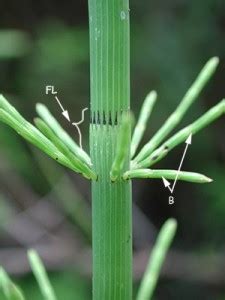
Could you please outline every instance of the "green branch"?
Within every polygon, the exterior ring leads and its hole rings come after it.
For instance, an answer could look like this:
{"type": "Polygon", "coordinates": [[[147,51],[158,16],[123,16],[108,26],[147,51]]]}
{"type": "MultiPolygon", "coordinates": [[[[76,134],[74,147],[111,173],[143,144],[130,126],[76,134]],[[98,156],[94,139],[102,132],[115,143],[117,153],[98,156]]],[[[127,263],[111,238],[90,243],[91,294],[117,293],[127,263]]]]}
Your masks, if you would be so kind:
{"type": "Polygon", "coordinates": [[[150,155],[155,148],[159,146],[159,145],[174,128],[178,125],[189,108],[197,98],[209,80],[215,72],[219,62],[219,58],[215,57],[209,60],[206,64],[193,84],[187,92],[181,102],[176,109],[170,116],[163,125],[156,133],[149,142],[145,145],[133,161],[137,163],[145,159],[149,155],[150,155]]]}
{"type": "Polygon", "coordinates": [[[131,159],[135,154],[137,149],[144,134],[146,128],[147,122],[151,114],[157,98],[157,93],[154,91],[153,91],[149,93],[145,99],[142,106],[137,124],[134,130],[134,131],[131,142],[131,159]]]}
{"type": "Polygon", "coordinates": [[[175,147],[181,143],[185,141],[190,134],[195,134],[213,122],[217,119],[222,115],[225,114],[225,99],[224,99],[198,119],[196,121],[184,128],[179,131],[165,142],[149,156],[149,157],[138,163],[138,165],[131,167],[134,168],[144,168],[152,166],[154,164],[159,161],[163,158],[175,147]]]}
{"type": "Polygon", "coordinates": [[[151,254],[145,273],[140,285],[136,300],[148,300],[152,299],[152,296],[156,287],[156,286],[162,266],[165,260],[168,251],[171,245],[175,235],[177,227],[177,222],[173,219],[168,219],[164,224],[161,229],[157,239],[156,243],[152,250],[151,254]]]}
{"type": "Polygon", "coordinates": [[[50,140],[40,131],[34,126],[23,118],[17,110],[2,96],[0,96],[0,121],[1,121],[9,126],[25,139],[40,149],[45,153],[62,165],[76,172],[82,173],[86,178],[91,179],[89,178],[96,179],[96,175],[94,173],[80,158],[76,158],[76,155],[72,156],[69,151],[61,151],[62,149],[66,150],[66,146],[63,147],[63,141],[61,142],[59,138],[58,138],[52,134],[53,142],[50,140]],[[58,146],[61,145],[61,148],[58,146]]]}
{"type": "Polygon", "coordinates": [[[19,287],[12,282],[8,275],[3,268],[0,268],[0,289],[2,289],[3,293],[7,300],[25,300],[25,298],[22,292],[19,287]]]}
{"type": "Polygon", "coordinates": [[[160,179],[163,177],[167,179],[175,180],[178,173],[178,177],[177,180],[188,181],[186,182],[203,183],[208,183],[213,181],[209,178],[201,174],[192,172],[181,171],[180,170],[179,175],[177,170],[173,170],[159,169],[155,170],[151,169],[139,169],[135,170],[131,170],[124,173],[123,177],[126,181],[128,179],[139,178],[160,179]]]}
{"type": "Polygon", "coordinates": [[[36,251],[32,250],[29,250],[28,252],[28,256],[31,267],[32,270],[37,281],[42,294],[45,300],[57,300],[55,293],[51,284],[48,277],[47,273],[43,264],[39,256],[36,251]]]}
{"type": "Polygon", "coordinates": [[[117,146],[114,160],[112,166],[110,174],[112,182],[113,181],[114,181],[120,176],[122,171],[123,171],[124,165],[130,150],[130,132],[131,122],[131,117],[130,113],[124,113],[122,117],[120,128],[120,130],[118,134],[117,142],[117,146]]]}
{"type": "Polygon", "coordinates": [[[0,109],[0,121],[1,121],[6,124],[12,128],[20,135],[25,139],[40,149],[61,164],[71,169],[73,169],[73,167],[67,159],[41,132],[31,124],[28,122],[24,120],[20,122],[8,113],[2,109],[0,109]]]}
{"type": "Polygon", "coordinates": [[[38,114],[52,130],[59,139],[79,158],[84,161],[87,165],[91,166],[92,165],[91,160],[87,153],[76,144],[75,142],[61,126],[48,109],[45,105],[38,103],[36,106],[36,110],[38,114]]]}
{"type": "Polygon", "coordinates": [[[60,150],[71,163],[74,167],[74,168],[78,173],[82,173],[82,175],[88,179],[91,179],[96,180],[97,176],[92,169],[88,166],[79,158],[75,156],[75,154],[70,151],[67,147],[55,134],[51,129],[43,120],[39,118],[35,118],[34,120],[35,124],[40,131],[60,150]]]}

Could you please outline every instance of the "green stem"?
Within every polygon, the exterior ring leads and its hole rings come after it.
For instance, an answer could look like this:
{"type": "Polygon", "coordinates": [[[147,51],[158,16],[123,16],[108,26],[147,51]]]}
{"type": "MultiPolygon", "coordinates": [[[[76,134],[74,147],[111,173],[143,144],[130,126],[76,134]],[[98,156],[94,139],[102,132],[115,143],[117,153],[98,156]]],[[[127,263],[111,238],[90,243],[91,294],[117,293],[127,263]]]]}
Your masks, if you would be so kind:
{"type": "MultiPolygon", "coordinates": [[[[90,139],[91,157],[94,169],[98,177],[98,181],[93,181],[92,186],[93,258],[93,300],[101,299],[128,300],[132,299],[132,237],[131,185],[130,181],[124,181],[120,176],[115,182],[111,182],[110,172],[116,153],[116,142],[120,129],[122,113],[129,111],[130,107],[129,34],[129,0],[89,0],[90,42],[91,76],[91,114],[90,139]]],[[[129,154],[126,155],[123,172],[129,168],[129,154]]]]}

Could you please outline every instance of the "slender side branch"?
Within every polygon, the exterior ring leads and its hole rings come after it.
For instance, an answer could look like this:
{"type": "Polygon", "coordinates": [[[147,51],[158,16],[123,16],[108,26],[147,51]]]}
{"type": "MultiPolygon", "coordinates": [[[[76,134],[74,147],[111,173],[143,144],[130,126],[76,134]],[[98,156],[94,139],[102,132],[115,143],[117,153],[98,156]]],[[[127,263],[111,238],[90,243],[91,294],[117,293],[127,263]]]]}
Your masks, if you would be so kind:
{"type": "Polygon", "coordinates": [[[50,128],[46,128],[45,124],[41,124],[46,130],[49,134],[44,135],[35,127],[30,123],[24,119],[16,109],[2,96],[0,96],[0,120],[11,127],[16,131],[24,138],[39,148],[44,152],[57,161],[61,164],[71,169],[76,172],[83,173],[84,176],[89,179],[96,179],[96,175],[85,162],[71,153],[69,149],[64,144],[54,133],[50,128]],[[48,139],[50,136],[50,140],[48,139]]]}
{"type": "Polygon", "coordinates": [[[159,146],[159,145],[166,137],[179,123],[189,108],[197,98],[207,83],[214,73],[219,62],[219,58],[215,57],[209,60],[206,64],[193,84],[187,92],[181,102],[176,109],[170,116],[163,125],[156,133],[149,142],[145,145],[137,156],[134,160],[137,163],[141,161],[151,154],[154,149],[159,146]]]}
{"type": "Polygon", "coordinates": [[[38,103],[36,106],[36,110],[38,114],[47,124],[54,132],[56,136],[61,139],[74,154],[82,160],[88,165],[90,166],[92,165],[91,160],[88,154],[79,147],[75,142],[61,126],[48,109],[45,105],[38,103]]]}
{"type": "Polygon", "coordinates": [[[151,114],[157,98],[157,94],[155,91],[151,91],[147,96],[145,99],[141,109],[138,121],[136,127],[135,127],[131,142],[131,159],[135,154],[137,149],[144,134],[146,128],[147,122],[151,114]]]}
{"type": "Polygon", "coordinates": [[[137,296],[136,300],[151,300],[158,280],[161,269],[166,257],[166,255],[171,245],[175,235],[177,227],[177,222],[173,219],[168,219],[164,224],[161,229],[159,234],[155,245],[152,250],[151,254],[144,276],[141,282],[139,290],[137,296]]]}
{"type": "Polygon", "coordinates": [[[25,298],[22,292],[19,287],[12,282],[8,275],[2,267],[0,267],[0,289],[2,289],[3,293],[7,300],[12,300],[10,299],[17,300],[25,300],[25,298]]]}
{"type": "Polygon", "coordinates": [[[9,103],[3,95],[0,95],[0,108],[4,110],[5,111],[19,122],[22,123],[26,121],[18,111],[9,103]]]}
{"type": "Polygon", "coordinates": [[[24,119],[21,120],[23,121],[19,121],[12,116],[7,112],[4,110],[0,108],[0,121],[1,121],[6,124],[12,128],[20,135],[25,139],[40,149],[51,157],[55,160],[56,160],[61,164],[75,171],[73,166],[67,158],[55,147],[53,143],[46,138],[38,129],[24,119]]]}
{"type": "MultiPolygon", "coordinates": [[[[139,178],[160,179],[163,177],[167,179],[175,180],[177,175],[177,170],[157,169],[158,170],[152,169],[138,169],[136,170],[131,170],[124,173],[123,177],[126,181],[128,179],[139,178]]],[[[180,171],[177,180],[188,181],[186,182],[203,183],[208,183],[213,181],[209,178],[201,174],[192,172],[180,171]]]]}
{"type": "Polygon", "coordinates": [[[35,124],[40,131],[60,150],[65,156],[74,166],[78,173],[82,173],[83,176],[89,179],[97,180],[97,176],[92,169],[88,166],[78,157],[73,153],[67,147],[55,134],[52,130],[43,120],[39,118],[35,118],[34,120],[35,124]]]}
{"type": "Polygon", "coordinates": [[[116,151],[115,158],[113,162],[110,174],[112,182],[113,181],[115,181],[120,175],[123,169],[125,161],[130,150],[130,135],[131,117],[130,113],[126,113],[122,115],[121,125],[120,132],[119,132],[117,140],[117,146],[116,151]]]}
{"type": "Polygon", "coordinates": [[[32,250],[29,250],[28,252],[28,256],[31,267],[37,281],[42,294],[45,300],[55,300],[57,299],[55,295],[55,293],[52,286],[50,282],[44,266],[39,256],[36,251],[32,250]]]}
{"type": "Polygon", "coordinates": [[[163,158],[175,147],[186,140],[190,133],[195,134],[213,122],[217,119],[222,115],[225,114],[225,99],[223,99],[223,100],[213,107],[207,112],[202,116],[196,120],[196,121],[184,128],[179,131],[165,142],[157,149],[147,158],[140,162],[138,164],[135,168],[144,168],[152,166],[163,158]]]}

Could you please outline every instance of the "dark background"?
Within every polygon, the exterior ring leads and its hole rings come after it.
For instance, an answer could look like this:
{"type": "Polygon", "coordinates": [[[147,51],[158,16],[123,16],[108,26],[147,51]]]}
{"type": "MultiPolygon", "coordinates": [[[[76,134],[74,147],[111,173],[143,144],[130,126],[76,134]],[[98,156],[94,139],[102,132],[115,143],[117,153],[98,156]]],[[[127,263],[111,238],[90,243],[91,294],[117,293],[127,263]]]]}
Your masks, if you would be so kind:
{"type": "MultiPolygon", "coordinates": [[[[58,295],[59,299],[90,299],[91,292],[90,241],[90,186],[88,182],[62,168],[18,137],[12,130],[1,124],[0,129],[0,264],[4,266],[24,289],[29,299],[40,299],[38,288],[30,273],[26,258],[26,249],[33,247],[39,251],[49,269],[51,279],[58,295]]],[[[175,205],[168,206],[168,192],[164,189],[161,181],[142,180],[134,182],[134,278],[136,286],[144,270],[151,246],[162,223],[169,217],[175,217],[178,221],[178,231],[155,294],[155,299],[225,299],[225,278],[224,274],[225,260],[224,248],[225,244],[225,198],[224,193],[225,139],[224,117],[193,138],[193,143],[185,160],[183,169],[203,173],[214,179],[213,183],[206,185],[198,185],[178,182],[175,195],[175,205]]],[[[131,12],[131,72],[132,108],[136,117],[146,93],[155,88],[160,96],[150,121],[143,143],[147,141],[176,106],[206,61],[213,56],[220,56],[220,65],[217,72],[197,101],[188,112],[179,128],[192,121],[218,102],[225,96],[225,0],[202,0],[136,1],[132,0],[130,4],[131,12]]],[[[81,109],[89,104],[89,53],[87,1],[19,1],[0,1],[0,90],[30,122],[35,115],[35,102],[42,102],[46,104],[62,124],[77,141],[77,134],[64,121],[52,96],[45,96],[45,85],[53,84],[58,91],[58,95],[74,120],[79,120],[81,109]]],[[[169,154],[157,167],[177,169],[185,145],[181,145],[169,154]]],[[[88,150],[88,118],[82,129],[85,147],[88,150]]]]}

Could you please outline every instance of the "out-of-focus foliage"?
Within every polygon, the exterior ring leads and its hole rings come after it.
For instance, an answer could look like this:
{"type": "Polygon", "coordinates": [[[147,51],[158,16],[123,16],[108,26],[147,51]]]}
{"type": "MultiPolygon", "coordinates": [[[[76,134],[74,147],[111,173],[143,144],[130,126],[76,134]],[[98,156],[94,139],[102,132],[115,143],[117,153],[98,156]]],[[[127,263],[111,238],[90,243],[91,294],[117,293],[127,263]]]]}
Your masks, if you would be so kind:
{"type": "Polygon", "coordinates": [[[28,52],[30,43],[28,36],[28,35],[21,31],[17,30],[0,30],[0,39],[1,43],[0,52],[0,59],[18,58],[25,55],[28,52]]]}
{"type": "MultiPolygon", "coordinates": [[[[50,278],[51,281],[59,299],[74,300],[74,290],[76,293],[76,300],[86,300],[91,298],[91,288],[90,284],[87,284],[84,279],[74,272],[63,272],[51,275],[50,278]]],[[[35,281],[29,277],[25,277],[24,279],[19,281],[20,286],[22,287],[26,295],[30,295],[31,300],[40,300],[40,292],[35,281]]]]}

